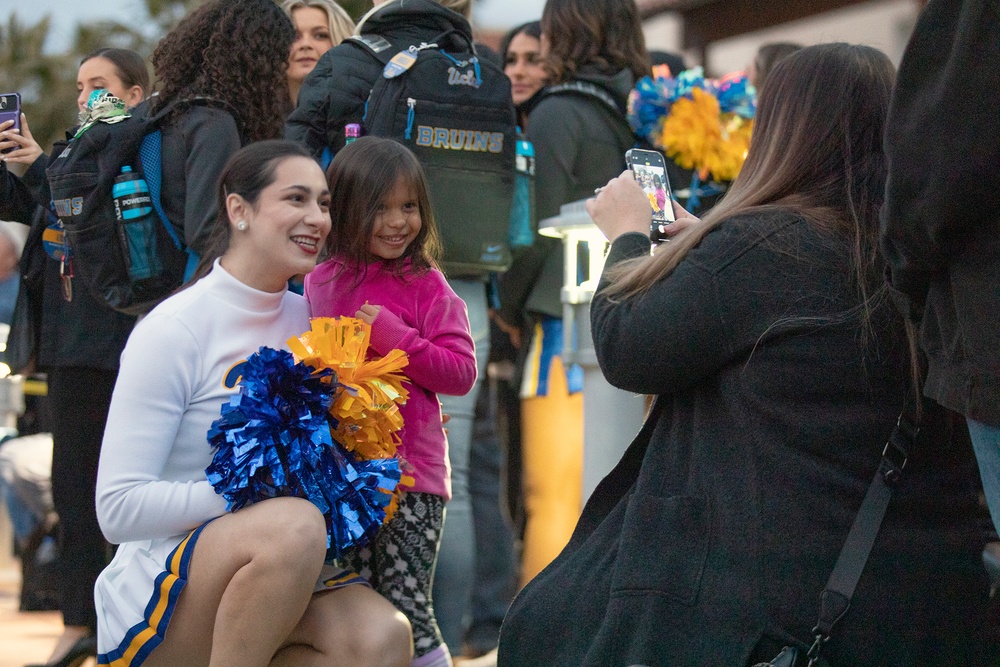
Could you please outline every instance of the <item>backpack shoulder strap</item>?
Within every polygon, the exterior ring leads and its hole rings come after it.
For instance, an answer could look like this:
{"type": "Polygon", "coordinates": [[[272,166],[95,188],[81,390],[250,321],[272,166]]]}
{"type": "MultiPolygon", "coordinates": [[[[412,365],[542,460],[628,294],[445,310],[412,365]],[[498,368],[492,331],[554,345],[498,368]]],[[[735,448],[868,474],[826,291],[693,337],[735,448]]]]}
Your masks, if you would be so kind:
{"type": "Polygon", "coordinates": [[[614,97],[605,90],[589,82],[575,80],[561,83],[546,88],[543,93],[543,97],[547,97],[551,95],[566,94],[574,94],[581,95],[599,100],[617,114],[624,114],[624,111],[614,97]]]}
{"type": "Polygon", "coordinates": [[[345,42],[353,44],[374,57],[385,65],[395,56],[397,51],[387,39],[378,35],[367,34],[365,35],[354,35],[347,38],[345,42]]]}
{"type": "Polygon", "coordinates": [[[161,159],[162,139],[161,131],[157,129],[143,136],[139,151],[143,175],[149,189],[152,204],[169,234],[175,246],[179,249],[183,248],[183,244],[168,219],[162,207],[161,196],[162,174],[162,163],[161,159]]]}
{"type": "Polygon", "coordinates": [[[198,254],[185,244],[168,218],[162,206],[161,195],[162,187],[162,132],[157,128],[143,136],[139,151],[139,156],[142,166],[143,176],[149,189],[152,204],[175,247],[185,250],[187,259],[184,276],[184,283],[191,279],[199,261],[198,254]]]}

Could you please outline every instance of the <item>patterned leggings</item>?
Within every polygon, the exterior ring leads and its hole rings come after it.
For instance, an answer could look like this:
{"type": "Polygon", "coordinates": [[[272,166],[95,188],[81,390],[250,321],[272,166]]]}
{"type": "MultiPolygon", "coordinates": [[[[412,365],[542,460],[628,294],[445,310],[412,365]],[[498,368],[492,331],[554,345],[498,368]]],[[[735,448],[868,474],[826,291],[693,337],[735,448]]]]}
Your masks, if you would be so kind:
{"type": "Polygon", "coordinates": [[[372,586],[407,617],[412,627],[415,657],[419,658],[442,645],[443,641],[434,616],[431,590],[443,523],[445,501],[443,497],[427,493],[409,492],[401,495],[398,512],[379,530],[374,543],[346,555],[343,563],[368,580],[372,586]]]}

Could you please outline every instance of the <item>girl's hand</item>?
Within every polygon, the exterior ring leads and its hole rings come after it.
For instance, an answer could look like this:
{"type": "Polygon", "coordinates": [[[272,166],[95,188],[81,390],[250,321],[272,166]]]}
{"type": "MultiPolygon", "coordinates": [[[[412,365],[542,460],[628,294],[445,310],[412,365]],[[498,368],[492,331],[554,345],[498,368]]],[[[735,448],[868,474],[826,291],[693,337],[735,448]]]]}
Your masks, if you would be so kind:
{"type": "Polygon", "coordinates": [[[648,235],[652,216],[649,200],[629,170],[625,170],[619,177],[613,179],[605,186],[596,190],[596,197],[587,200],[585,208],[597,226],[611,242],[621,235],[630,232],[639,232],[648,235]]]}
{"type": "Polygon", "coordinates": [[[381,306],[368,304],[367,302],[356,312],[355,317],[362,320],[370,325],[372,325],[380,312],[381,306]]]}
{"type": "Polygon", "coordinates": [[[19,177],[23,176],[31,165],[42,155],[43,151],[40,145],[34,140],[27,123],[26,117],[22,112],[21,117],[21,127],[20,131],[12,129],[13,119],[0,124],[0,150],[13,149],[8,153],[0,154],[0,159],[6,163],[9,171],[19,177]]]}

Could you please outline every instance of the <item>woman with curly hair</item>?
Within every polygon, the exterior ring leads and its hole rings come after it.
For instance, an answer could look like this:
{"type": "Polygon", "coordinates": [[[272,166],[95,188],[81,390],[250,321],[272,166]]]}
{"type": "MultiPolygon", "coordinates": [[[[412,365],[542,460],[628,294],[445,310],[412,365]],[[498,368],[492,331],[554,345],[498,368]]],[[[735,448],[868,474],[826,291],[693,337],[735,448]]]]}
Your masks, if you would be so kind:
{"type": "Polygon", "coordinates": [[[160,87],[158,96],[152,100],[154,114],[173,104],[162,134],[162,204],[169,221],[183,233],[186,245],[200,255],[205,250],[208,230],[217,214],[214,187],[227,159],[243,145],[259,140],[280,138],[289,108],[288,98],[279,92],[287,88],[287,62],[296,31],[287,15],[271,0],[212,0],[192,12],[159,42],[151,58],[160,87]]]}

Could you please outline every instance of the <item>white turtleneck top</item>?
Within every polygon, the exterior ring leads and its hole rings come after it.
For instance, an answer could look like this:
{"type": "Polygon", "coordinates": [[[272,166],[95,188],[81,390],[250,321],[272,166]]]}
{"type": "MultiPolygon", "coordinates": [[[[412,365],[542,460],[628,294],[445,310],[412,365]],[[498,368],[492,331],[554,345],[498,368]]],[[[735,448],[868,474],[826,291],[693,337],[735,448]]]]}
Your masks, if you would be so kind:
{"type": "Polygon", "coordinates": [[[308,330],[309,310],[304,298],[291,292],[267,293],[251,288],[230,275],[217,261],[211,273],[186,289],[162,302],[136,325],[121,356],[121,368],[113,396],[102,447],[96,491],[98,519],[105,536],[111,543],[150,540],[185,534],[205,522],[225,513],[225,501],[206,480],[205,471],[213,456],[206,436],[211,423],[219,418],[221,407],[235,391],[238,373],[231,370],[262,346],[287,350],[286,340],[308,330]]]}

